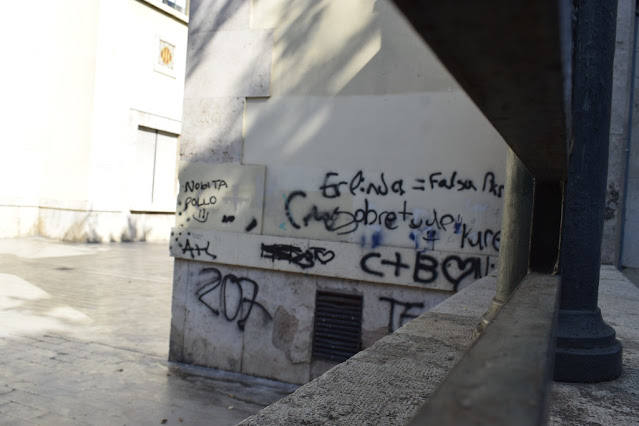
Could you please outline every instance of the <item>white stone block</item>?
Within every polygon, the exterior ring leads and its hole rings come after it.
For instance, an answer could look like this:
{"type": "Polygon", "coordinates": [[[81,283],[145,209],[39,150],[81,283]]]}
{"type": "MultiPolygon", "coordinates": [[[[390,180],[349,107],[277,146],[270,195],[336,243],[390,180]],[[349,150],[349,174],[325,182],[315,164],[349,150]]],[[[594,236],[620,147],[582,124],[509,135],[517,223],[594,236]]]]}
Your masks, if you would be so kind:
{"type": "Polygon", "coordinates": [[[183,132],[180,138],[180,157],[185,160],[196,161],[205,161],[215,163],[240,162],[242,158],[243,139],[242,134],[243,113],[245,100],[239,97],[211,98],[201,98],[188,98],[184,100],[184,121],[183,132]]]}
{"type": "Polygon", "coordinates": [[[234,315],[239,303],[238,293],[231,283],[226,289],[224,278],[228,275],[227,270],[216,265],[209,265],[192,263],[189,269],[186,297],[186,314],[183,333],[184,344],[183,357],[183,362],[208,367],[218,368],[231,371],[240,372],[243,342],[243,333],[238,324],[241,314],[234,315]]]}
{"type": "Polygon", "coordinates": [[[253,269],[242,272],[254,279],[259,286],[259,295],[258,299],[270,316],[269,321],[265,323],[261,307],[252,313],[244,333],[244,348],[242,360],[242,372],[246,374],[257,375],[293,383],[305,383],[310,379],[311,343],[313,328],[313,315],[315,291],[314,280],[302,275],[281,273],[253,269]]]}
{"type": "Polygon", "coordinates": [[[171,322],[169,352],[169,360],[180,362],[183,360],[184,346],[184,333],[186,322],[186,310],[187,292],[189,277],[189,268],[190,262],[179,259],[175,259],[174,263],[171,314],[171,322]]]}
{"type": "Polygon", "coordinates": [[[186,230],[215,229],[233,232],[259,233],[261,229],[265,171],[264,166],[244,165],[227,163],[221,164],[212,164],[200,162],[182,162],[180,166],[179,179],[180,186],[177,202],[176,228],[182,232],[186,230]]]}
{"type": "Polygon", "coordinates": [[[185,99],[194,98],[225,97],[265,97],[270,95],[270,81],[272,38],[270,31],[260,30],[219,31],[199,32],[190,36],[189,40],[185,91],[184,95],[185,99]]]}
{"type": "Polygon", "coordinates": [[[310,275],[342,278],[424,289],[428,288],[451,291],[457,290],[477,279],[489,274],[497,265],[497,257],[467,253],[456,253],[436,251],[419,252],[413,249],[385,246],[372,248],[350,243],[332,242],[209,230],[180,230],[174,229],[170,247],[171,255],[177,258],[300,273],[310,275]]]}

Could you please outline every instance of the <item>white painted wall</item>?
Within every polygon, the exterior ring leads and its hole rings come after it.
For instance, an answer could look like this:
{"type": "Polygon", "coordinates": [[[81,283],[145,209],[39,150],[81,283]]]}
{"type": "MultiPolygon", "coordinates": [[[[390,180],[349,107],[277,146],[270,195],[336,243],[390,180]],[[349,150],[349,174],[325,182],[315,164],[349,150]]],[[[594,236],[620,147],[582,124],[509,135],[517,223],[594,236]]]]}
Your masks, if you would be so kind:
{"type": "Polygon", "coordinates": [[[98,10],[98,1],[68,0],[61,2],[13,2],[5,8],[6,16],[13,16],[0,28],[5,54],[12,59],[3,66],[2,90],[3,142],[0,146],[0,177],[4,183],[0,192],[0,201],[3,223],[1,236],[37,233],[37,208],[42,201],[48,203],[54,200],[61,207],[87,199],[87,185],[92,119],[91,113],[94,95],[98,10]]]}
{"type": "MultiPolygon", "coordinates": [[[[271,0],[255,2],[250,26],[273,30],[273,57],[270,98],[246,100],[243,163],[267,165],[264,234],[357,242],[369,238],[375,227],[359,226],[353,233],[326,232],[326,227],[316,221],[303,229],[293,229],[285,214],[284,200],[293,190],[303,190],[306,196],[295,216],[301,219],[314,204],[325,212],[337,206],[352,213],[369,201],[378,212],[402,210],[404,199],[411,213],[433,219],[435,208],[440,216],[449,213],[464,220],[474,232],[487,229],[497,233],[500,225],[502,199],[482,190],[486,173],[493,173],[498,186],[504,183],[505,146],[502,139],[404,19],[389,2],[365,0],[344,2],[328,1],[304,1],[288,2],[271,0]],[[378,197],[357,191],[357,195],[345,194],[332,200],[322,196],[319,189],[327,172],[339,173],[329,181],[351,180],[358,170],[363,170],[367,181],[380,183],[381,172],[389,183],[401,179],[406,193],[378,197]],[[457,179],[471,180],[476,188],[462,191],[456,182],[451,190],[429,187],[431,173],[442,173],[433,179],[449,179],[455,171],[457,179]],[[426,190],[412,190],[423,185],[426,190]]],[[[399,226],[397,230],[382,229],[384,245],[412,246],[409,226],[399,226]]],[[[460,251],[460,237],[443,231],[434,248],[449,251],[460,251]]]]}
{"type": "Polygon", "coordinates": [[[134,161],[135,137],[132,133],[131,110],[136,110],[172,121],[181,121],[184,69],[187,31],[185,24],[163,14],[143,2],[129,0],[101,1],[99,36],[97,52],[97,65],[96,92],[93,113],[94,126],[92,137],[91,174],[90,180],[91,204],[97,210],[127,210],[129,203],[129,190],[136,165],[134,161]],[[155,70],[155,64],[159,37],[175,44],[175,77],[168,76],[155,70]]]}
{"type": "MultiPolygon", "coordinates": [[[[129,0],[66,0],[57,2],[11,3],[7,14],[19,17],[29,16],[28,27],[23,19],[13,19],[1,28],[7,51],[12,60],[2,83],[7,102],[3,102],[5,141],[0,147],[1,166],[0,177],[6,182],[16,181],[17,185],[4,185],[0,191],[0,216],[4,225],[0,236],[40,235],[71,240],[110,241],[124,239],[155,238],[166,239],[173,219],[171,214],[163,216],[132,215],[131,189],[134,184],[136,165],[133,156],[137,126],[142,125],[178,135],[181,130],[182,103],[187,27],[185,22],[156,8],[162,2],[129,0]],[[173,75],[158,72],[156,67],[159,37],[175,45],[173,75]]],[[[160,181],[170,182],[165,199],[173,199],[175,194],[175,166],[160,181]]],[[[174,207],[172,202],[161,209],[170,212],[174,207]]],[[[177,145],[173,142],[173,154],[177,163],[177,145]]]]}
{"type": "Polygon", "coordinates": [[[299,383],[307,381],[331,365],[311,357],[316,290],[361,295],[363,299],[362,346],[367,346],[408,319],[439,303],[452,292],[495,268],[502,201],[498,193],[504,182],[505,143],[398,12],[385,0],[192,0],[181,151],[180,214],[169,245],[175,260],[170,359],[299,383]],[[396,216],[394,221],[369,226],[359,219],[350,233],[337,233],[333,225],[341,226],[365,207],[396,216]],[[381,184],[381,179],[402,189],[383,195],[368,191],[369,183],[381,184]],[[410,217],[432,222],[435,211],[447,224],[409,228],[410,217]],[[313,219],[303,221],[315,207],[319,216],[339,213],[332,226],[313,219]],[[453,188],[430,187],[430,179],[449,179],[456,172],[453,188]],[[468,244],[489,229],[489,245],[468,244]],[[329,186],[322,189],[327,173],[330,182],[342,182],[339,195],[329,186]],[[436,232],[435,246],[427,245],[423,238],[430,231],[436,232]],[[495,180],[484,189],[486,174],[495,180]],[[406,219],[399,219],[405,202],[406,219]]]}

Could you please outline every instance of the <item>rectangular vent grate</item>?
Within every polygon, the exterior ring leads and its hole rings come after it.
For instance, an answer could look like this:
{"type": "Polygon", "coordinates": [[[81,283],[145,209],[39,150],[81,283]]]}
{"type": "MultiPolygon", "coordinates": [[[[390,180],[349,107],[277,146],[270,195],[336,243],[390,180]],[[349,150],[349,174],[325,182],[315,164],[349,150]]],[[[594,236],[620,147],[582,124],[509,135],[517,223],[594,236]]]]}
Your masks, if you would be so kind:
{"type": "Polygon", "coordinates": [[[313,358],[317,358],[341,362],[347,360],[361,349],[361,333],[363,296],[317,291],[316,296],[316,301],[314,323],[314,330],[312,354],[313,358]]]}

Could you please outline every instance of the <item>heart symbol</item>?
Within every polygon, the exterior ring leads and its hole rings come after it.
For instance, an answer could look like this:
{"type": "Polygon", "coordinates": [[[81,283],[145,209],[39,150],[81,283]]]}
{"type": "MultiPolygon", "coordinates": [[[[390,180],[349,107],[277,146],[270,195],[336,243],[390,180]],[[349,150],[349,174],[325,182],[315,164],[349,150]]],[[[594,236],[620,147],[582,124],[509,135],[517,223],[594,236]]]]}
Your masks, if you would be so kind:
{"type": "Polygon", "coordinates": [[[460,257],[455,255],[450,255],[442,262],[442,272],[446,279],[453,284],[454,291],[456,292],[459,284],[467,277],[473,274],[475,279],[481,278],[481,259],[478,257],[470,257],[464,260],[460,257]],[[455,278],[449,271],[449,266],[456,261],[460,273],[455,278]]]}
{"type": "Polygon", "coordinates": [[[308,248],[314,252],[315,258],[318,261],[322,264],[326,264],[334,259],[335,255],[333,251],[325,249],[326,248],[316,247],[312,247],[308,248]]]}

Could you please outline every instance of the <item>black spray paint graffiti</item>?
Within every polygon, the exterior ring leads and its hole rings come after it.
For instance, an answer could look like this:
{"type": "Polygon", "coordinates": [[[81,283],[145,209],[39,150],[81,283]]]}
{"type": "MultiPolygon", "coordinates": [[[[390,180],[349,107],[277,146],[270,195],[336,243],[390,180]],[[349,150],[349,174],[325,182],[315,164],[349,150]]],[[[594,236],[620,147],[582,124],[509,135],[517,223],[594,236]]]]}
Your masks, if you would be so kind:
{"type": "Polygon", "coordinates": [[[208,181],[200,181],[190,180],[185,183],[184,192],[193,192],[206,190],[211,189],[219,190],[223,188],[228,188],[227,182],[223,179],[215,179],[208,181]]]}
{"type": "Polygon", "coordinates": [[[416,318],[418,315],[416,312],[415,314],[408,312],[412,309],[416,308],[423,309],[425,304],[421,302],[413,303],[415,302],[403,302],[392,298],[386,297],[379,297],[380,301],[390,302],[390,307],[388,327],[388,332],[391,333],[397,328],[401,327],[408,320],[416,318]],[[402,307],[404,309],[400,312],[398,322],[398,326],[394,327],[395,306],[402,307]]]}
{"type": "Polygon", "coordinates": [[[496,183],[496,179],[495,174],[491,172],[487,172],[484,177],[482,189],[483,192],[488,192],[500,198],[502,197],[504,186],[503,184],[500,185],[496,183]]]}
{"type": "MultiPolygon", "coordinates": [[[[434,244],[439,238],[436,231],[451,231],[461,236],[459,245],[462,249],[469,246],[477,248],[482,251],[488,248],[499,251],[500,231],[496,231],[489,228],[476,232],[464,222],[461,214],[441,213],[436,209],[432,209],[428,216],[409,211],[407,207],[407,201],[403,199],[402,208],[398,210],[378,210],[371,207],[369,200],[365,197],[363,207],[352,211],[343,210],[339,207],[322,210],[316,204],[311,204],[303,215],[293,215],[293,203],[301,202],[308,195],[302,191],[293,191],[286,199],[284,207],[286,216],[291,226],[296,229],[309,226],[315,222],[321,223],[327,231],[334,232],[338,235],[347,235],[357,231],[360,226],[378,226],[382,229],[391,230],[397,229],[400,224],[407,224],[410,230],[419,230],[417,234],[413,232],[409,233],[409,238],[415,243],[419,233],[425,233],[420,238],[431,244],[431,249],[435,249],[434,244]]],[[[420,248],[418,243],[415,248],[420,248]]]]}
{"type": "Polygon", "coordinates": [[[457,178],[458,171],[454,171],[449,178],[444,177],[442,172],[435,172],[430,174],[429,179],[430,188],[433,189],[437,188],[441,188],[449,190],[455,190],[460,191],[469,190],[478,191],[472,179],[464,178],[457,178]]]}
{"type": "MultiPolygon", "coordinates": [[[[198,257],[202,254],[206,254],[212,259],[216,259],[217,257],[216,255],[209,252],[210,244],[208,240],[205,246],[201,246],[197,243],[191,245],[189,238],[186,238],[185,243],[178,243],[178,245],[181,249],[183,255],[188,252],[192,259],[196,259],[196,253],[198,257]]],[[[190,233],[187,234],[190,235],[190,233]]]]}
{"type": "Polygon", "coordinates": [[[346,186],[351,195],[355,196],[356,194],[361,193],[368,195],[372,195],[384,196],[393,193],[403,196],[406,192],[403,187],[403,179],[394,180],[389,186],[386,180],[384,173],[380,173],[379,182],[374,182],[366,178],[362,170],[359,170],[348,182],[344,180],[340,181],[331,179],[333,177],[337,178],[340,173],[332,172],[326,172],[323,183],[319,188],[325,198],[336,198],[341,196],[342,186],[346,186]]]}
{"type": "Polygon", "coordinates": [[[190,205],[191,207],[201,208],[214,205],[217,203],[217,198],[215,195],[211,195],[208,197],[193,197],[189,196],[185,198],[184,205],[184,211],[186,211],[190,205]]]}
{"type": "Polygon", "coordinates": [[[453,290],[457,291],[459,284],[467,277],[478,279],[487,274],[495,265],[491,263],[491,259],[487,256],[483,266],[482,258],[475,256],[463,257],[456,255],[449,255],[441,261],[423,252],[415,252],[415,259],[412,266],[404,262],[400,252],[395,252],[394,260],[382,258],[382,253],[372,252],[363,256],[360,261],[360,267],[365,273],[383,278],[386,270],[391,269],[396,277],[402,276],[404,271],[412,271],[412,278],[414,282],[422,284],[429,284],[437,280],[441,272],[445,280],[453,285],[453,290]]]}
{"type": "Polygon", "coordinates": [[[472,233],[472,229],[463,223],[461,233],[461,241],[460,248],[464,249],[466,245],[478,248],[482,251],[488,247],[492,247],[495,251],[499,251],[500,241],[500,231],[495,231],[491,229],[486,229],[472,233]]]}
{"type": "MultiPolygon", "coordinates": [[[[436,241],[440,240],[439,231],[458,233],[459,248],[471,246],[483,250],[487,248],[497,250],[499,245],[498,231],[490,229],[475,234],[459,213],[443,211],[433,208],[427,211],[409,210],[407,194],[411,191],[467,191],[480,192],[501,198],[504,186],[497,183],[495,174],[491,171],[484,173],[483,179],[477,181],[456,171],[446,174],[438,170],[422,178],[415,178],[416,185],[406,188],[404,179],[389,178],[382,172],[372,177],[366,175],[361,169],[348,179],[333,171],[325,173],[322,183],[318,188],[322,197],[331,200],[344,196],[357,197],[357,204],[352,208],[345,208],[341,205],[323,205],[312,198],[303,190],[293,190],[284,197],[284,211],[287,221],[280,224],[280,228],[285,229],[287,224],[298,230],[319,222],[327,232],[333,232],[340,236],[355,233],[362,227],[379,227],[379,232],[396,230],[401,226],[406,226],[411,231],[408,235],[417,250],[427,249],[434,250],[436,241]],[[379,208],[374,206],[376,199],[390,197],[402,204],[391,207],[379,208]],[[467,232],[462,236],[462,225],[467,232]],[[426,245],[422,246],[421,240],[426,241],[426,245]]],[[[372,241],[373,248],[377,245],[372,241]]]]}
{"type": "MultiPolygon", "coordinates": [[[[453,171],[450,176],[446,177],[442,172],[435,172],[430,174],[428,179],[420,178],[415,179],[416,185],[410,188],[417,191],[441,189],[453,191],[479,191],[477,186],[471,178],[463,177],[458,177],[458,171],[453,171]]],[[[502,198],[504,185],[496,183],[496,175],[492,172],[486,172],[483,178],[483,182],[481,188],[481,192],[490,194],[498,198],[502,198]]]]}
{"type": "Polygon", "coordinates": [[[431,226],[445,231],[453,224],[456,230],[461,221],[461,216],[448,213],[443,214],[432,208],[433,217],[413,217],[414,213],[408,210],[406,200],[403,201],[402,208],[398,210],[378,210],[372,207],[369,200],[365,197],[363,207],[351,211],[343,210],[338,207],[323,209],[314,204],[309,206],[306,213],[300,216],[294,216],[292,212],[293,202],[297,203],[308,196],[304,191],[293,191],[286,197],[284,208],[287,219],[293,228],[298,229],[309,226],[311,222],[321,222],[327,231],[335,232],[339,235],[345,235],[355,232],[360,225],[378,225],[389,230],[398,229],[398,221],[405,223],[412,229],[418,229],[424,226],[431,226]]]}
{"type": "MultiPolygon", "coordinates": [[[[219,196],[219,192],[230,187],[224,179],[213,179],[205,181],[188,180],[184,184],[183,192],[190,195],[186,196],[183,201],[178,200],[178,215],[181,216],[191,207],[196,210],[185,220],[188,222],[192,219],[199,223],[206,223],[209,219],[209,209],[218,206],[220,201],[219,196]],[[214,191],[217,191],[217,196],[210,193],[214,191]]],[[[235,217],[231,215],[222,217],[222,223],[232,223],[235,217]]],[[[180,224],[181,228],[185,225],[180,224]]]]}
{"type": "Polygon", "coordinates": [[[248,232],[252,231],[257,225],[258,224],[256,219],[254,218],[253,218],[250,223],[246,226],[245,231],[248,232]]]}
{"type": "MultiPolygon", "coordinates": [[[[326,173],[322,184],[319,188],[323,197],[330,199],[340,197],[342,193],[347,191],[353,196],[358,194],[384,196],[391,194],[403,195],[407,192],[404,188],[404,179],[390,179],[386,177],[384,172],[380,173],[378,178],[372,179],[365,175],[363,171],[359,170],[350,179],[340,180],[340,174],[332,171],[326,173]]],[[[410,190],[421,191],[440,189],[452,191],[480,191],[472,178],[466,177],[460,177],[460,173],[456,170],[447,176],[441,171],[430,173],[427,178],[415,178],[416,185],[411,187],[410,190]]],[[[495,174],[489,171],[484,174],[481,187],[481,192],[490,194],[498,198],[502,197],[504,185],[497,184],[495,174]]]]}
{"type": "Polygon", "coordinates": [[[333,251],[320,247],[310,247],[305,250],[290,244],[261,244],[261,258],[271,259],[273,263],[277,260],[287,261],[298,266],[302,269],[312,268],[318,262],[323,265],[328,263],[334,259],[335,255],[333,251]]]}
{"type": "Polygon", "coordinates": [[[268,321],[272,320],[272,316],[263,305],[256,301],[259,289],[258,283],[246,277],[238,277],[233,274],[228,274],[224,275],[216,268],[204,268],[199,272],[199,276],[208,275],[198,286],[196,293],[198,300],[206,306],[214,315],[218,316],[222,315],[229,322],[234,322],[237,318],[237,325],[240,330],[244,331],[246,323],[252,312],[254,307],[259,307],[268,321]],[[213,292],[219,289],[219,296],[216,301],[213,292]]]}
{"type": "Polygon", "coordinates": [[[204,208],[200,208],[197,212],[192,215],[193,219],[200,223],[204,223],[208,220],[209,212],[204,208]]]}

